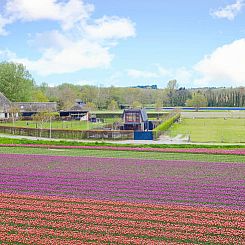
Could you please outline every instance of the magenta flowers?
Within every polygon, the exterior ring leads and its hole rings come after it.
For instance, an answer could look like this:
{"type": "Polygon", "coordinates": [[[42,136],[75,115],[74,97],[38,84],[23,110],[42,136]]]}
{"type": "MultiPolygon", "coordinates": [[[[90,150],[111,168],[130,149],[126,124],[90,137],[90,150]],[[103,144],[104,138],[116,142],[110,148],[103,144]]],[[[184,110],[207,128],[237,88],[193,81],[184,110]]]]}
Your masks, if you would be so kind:
{"type": "Polygon", "coordinates": [[[14,155],[2,154],[1,157],[0,171],[1,175],[0,184],[0,191],[6,193],[45,195],[95,199],[105,200],[160,204],[179,204],[183,205],[216,207],[223,208],[244,209],[245,205],[245,181],[244,179],[245,167],[244,163],[213,163],[189,161],[172,161],[152,160],[122,159],[87,157],[75,157],[53,156],[31,155],[14,155]]]}

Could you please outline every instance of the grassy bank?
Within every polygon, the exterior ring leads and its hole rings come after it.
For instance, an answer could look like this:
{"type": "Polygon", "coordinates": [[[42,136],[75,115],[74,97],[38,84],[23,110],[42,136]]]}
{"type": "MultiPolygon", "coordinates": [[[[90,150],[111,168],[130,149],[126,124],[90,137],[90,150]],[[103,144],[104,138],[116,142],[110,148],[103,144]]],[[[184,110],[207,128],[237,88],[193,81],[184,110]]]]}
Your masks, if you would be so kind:
{"type": "Polygon", "coordinates": [[[150,148],[198,148],[219,149],[230,149],[245,148],[245,145],[238,145],[240,144],[234,145],[208,145],[188,144],[189,145],[181,144],[126,144],[108,143],[101,141],[96,142],[92,142],[86,141],[88,142],[67,141],[61,140],[62,141],[42,140],[18,139],[8,138],[1,138],[0,136],[0,144],[30,144],[35,145],[39,144],[50,145],[55,145],[76,146],[120,146],[129,147],[150,148]]]}

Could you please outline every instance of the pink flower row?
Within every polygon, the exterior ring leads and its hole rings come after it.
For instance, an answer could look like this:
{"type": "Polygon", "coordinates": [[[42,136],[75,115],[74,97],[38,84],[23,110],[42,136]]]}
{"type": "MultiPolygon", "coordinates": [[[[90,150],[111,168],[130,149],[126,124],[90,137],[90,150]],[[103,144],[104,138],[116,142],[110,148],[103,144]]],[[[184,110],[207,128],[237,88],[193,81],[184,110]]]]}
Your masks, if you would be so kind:
{"type": "Polygon", "coordinates": [[[175,153],[189,153],[210,154],[214,154],[233,155],[245,155],[245,148],[243,149],[219,149],[197,148],[147,148],[133,147],[117,146],[119,147],[111,146],[70,146],[56,145],[34,144],[0,144],[0,147],[25,147],[42,148],[63,149],[87,149],[108,150],[129,151],[154,152],[158,152],[175,153]]]}

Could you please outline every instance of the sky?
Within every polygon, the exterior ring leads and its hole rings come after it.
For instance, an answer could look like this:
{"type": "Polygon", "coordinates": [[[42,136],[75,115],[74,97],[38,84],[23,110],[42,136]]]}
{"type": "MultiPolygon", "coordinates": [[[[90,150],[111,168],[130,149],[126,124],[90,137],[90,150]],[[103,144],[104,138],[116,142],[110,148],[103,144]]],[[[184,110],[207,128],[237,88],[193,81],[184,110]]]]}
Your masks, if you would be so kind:
{"type": "Polygon", "coordinates": [[[159,87],[165,87],[169,80],[176,79],[180,87],[232,87],[245,86],[245,0],[130,0],[31,0],[0,0],[0,62],[7,61],[22,63],[29,70],[37,84],[46,83],[53,86],[63,83],[71,83],[79,85],[86,84],[100,86],[130,86],[155,84],[159,87]]]}

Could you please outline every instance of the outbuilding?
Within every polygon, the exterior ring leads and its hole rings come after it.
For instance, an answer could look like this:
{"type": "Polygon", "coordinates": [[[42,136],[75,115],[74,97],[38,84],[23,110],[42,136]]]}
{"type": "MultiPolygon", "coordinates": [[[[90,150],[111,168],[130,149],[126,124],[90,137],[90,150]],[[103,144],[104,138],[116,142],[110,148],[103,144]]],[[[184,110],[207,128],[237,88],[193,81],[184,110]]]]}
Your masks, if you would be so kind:
{"type": "Polygon", "coordinates": [[[142,131],[146,131],[149,130],[149,122],[147,114],[145,109],[125,109],[123,113],[123,129],[126,130],[142,131]]]}

